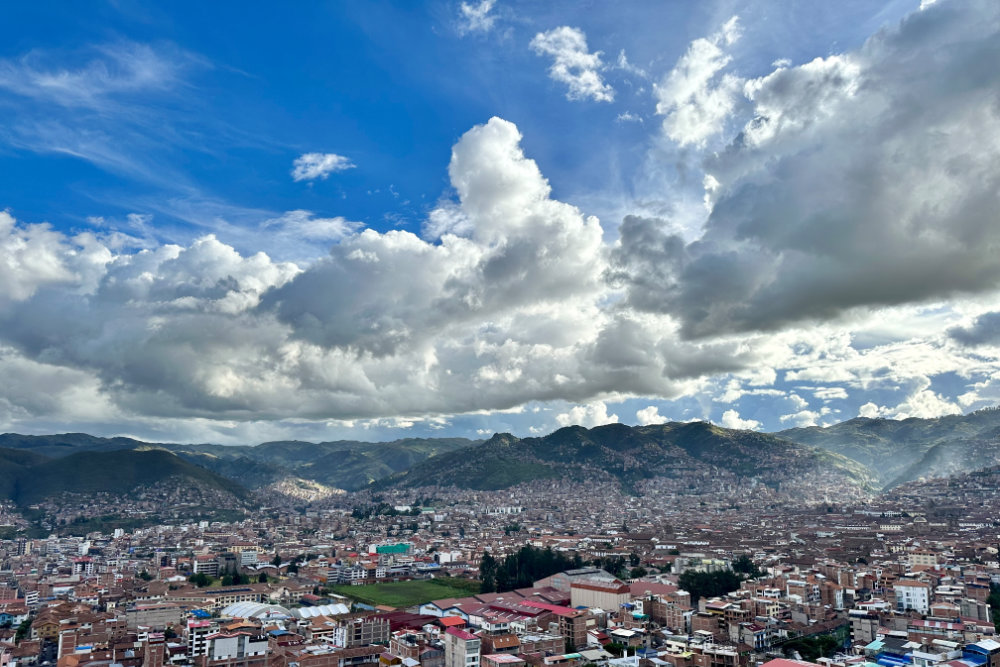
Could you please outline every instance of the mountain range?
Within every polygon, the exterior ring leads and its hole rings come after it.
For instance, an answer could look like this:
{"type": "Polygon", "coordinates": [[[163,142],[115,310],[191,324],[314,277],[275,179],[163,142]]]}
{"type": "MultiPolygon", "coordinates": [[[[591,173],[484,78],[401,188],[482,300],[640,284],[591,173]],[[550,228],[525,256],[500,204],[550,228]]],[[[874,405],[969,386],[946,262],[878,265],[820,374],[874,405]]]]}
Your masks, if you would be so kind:
{"type": "Polygon", "coordinates": [[[518,438],[510,434],[496,434],[486,442],[459,438],[412,438],[380,443],[353,441],[320,442],[280,441],[248,446],[148,443],[128,438],[103,438],[77,433],[41,436],[0,434],[0,496],[25,505],[66,491],[122,493],[166,479],[176,479],[242,497],[248,489],[294,485],[352,491],[374,485],[456,486],[474,489],[503,489],[520,483],[572,476],[613,481],[629,492],[639,492],[650,479],[681,479],[686,475],[721,475],[773,486],[822,483],[871,491],[890,488],[920,478],[942,476],[1000,464],[1000,407],[964,415],[902,420],[857,418],[826,427],[796,428],[772,434],[723,428],[700,421],[631,427],[615,423],[590,429],[568,426],[540,438],[518,438]]]}

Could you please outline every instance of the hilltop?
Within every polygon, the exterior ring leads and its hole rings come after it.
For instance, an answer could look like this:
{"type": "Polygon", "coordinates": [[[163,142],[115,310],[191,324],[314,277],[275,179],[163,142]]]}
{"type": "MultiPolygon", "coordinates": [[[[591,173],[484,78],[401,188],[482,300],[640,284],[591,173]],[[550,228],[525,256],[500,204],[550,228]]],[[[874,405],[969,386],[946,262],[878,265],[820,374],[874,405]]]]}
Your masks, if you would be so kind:
{"type": "Polygon", "coordinates": [[[484,444],[433,457],[392,478],[390,483],[408,486],[454,486],[476,489],[499,489],[530,481],[572,475],[582,478],[592,476],[615,479],[623,488],[635,492],[643,481],[661,477],[679,478],[694,473],[720,471],[775,487],[828,475],[839,484],[868,488],[875,478],[866,467],[840,455],[795,443],[763,433],[726,429],[703,422],[690,422],[634,427],[614,423],[589,429],[578,426],[564,427],[545,437],[520,439],[510,434],[497,434],[484,444]]]}
{"type": "Polygon", "coordinates": [[[1000,409],[986,409],[966,415],[904,420],[857,418],[826,427],[795,428],[772,434],[722,428],[702,421],[632,427],[615,423],[589,429],[570,425],[542,437],[520,438],[508,433],[496,434],[486,442],[461,438],[407,438],[389,442],[335,441],[324,442],[278,441],[247,445],[145,443],[131,438],[102,438],[80,433],[38,436],[0,434],[0,496],[14,499],[40,498],[71,486],[85,492],[145,484],[172,475],[238,494],[242,489],[291,489],[303,497],[360,490],[376,485],[445,486],[489,490],[566,476],[613,481],[631,493],[640,493],[650,480],[679,480],[695,475],[707,478],[726,476],[784,490],[797,486],[818,493],[842,487],[868,492],[923,478],[940,477],[1000,463],[1000,409]],[[20,483],[31,475],[37,491],[20,483]],[[154,465],[137,463],[159,457],[154,465]]]}
{"type": "Polygon", "coordinates": [[[930,419],[912,418],[901,420],[860,417],[826,427],[799,428],[782,431],[774,435],[799,443],[823,448],[853,459],[874,471],[881,485],[889,487],[923,477],[942,476],[1000,463],[1000,409],[990,408],[963,415],[952,415],[930,419]]]}

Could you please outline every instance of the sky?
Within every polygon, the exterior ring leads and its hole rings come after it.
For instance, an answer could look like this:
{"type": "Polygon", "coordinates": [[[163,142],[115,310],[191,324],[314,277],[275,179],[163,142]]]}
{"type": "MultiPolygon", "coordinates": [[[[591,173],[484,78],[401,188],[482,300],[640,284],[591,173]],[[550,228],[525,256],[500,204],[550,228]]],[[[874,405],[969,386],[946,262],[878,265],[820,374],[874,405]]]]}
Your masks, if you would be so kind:
{"type": "Polygon", "coordinates": [[[72,6],[41,1],[0,6],[0,430],[25,433],[85,432],[162,441],[246,444],[279,439],[317,440],[545,434],[562,426],[706,420],[728,427],[773,431],[867,417],[933,417],[1000,404],[1000,5],[993,0],[558,2],[499,0],[337,3],[151,3],[117,0],[72,6]]]}

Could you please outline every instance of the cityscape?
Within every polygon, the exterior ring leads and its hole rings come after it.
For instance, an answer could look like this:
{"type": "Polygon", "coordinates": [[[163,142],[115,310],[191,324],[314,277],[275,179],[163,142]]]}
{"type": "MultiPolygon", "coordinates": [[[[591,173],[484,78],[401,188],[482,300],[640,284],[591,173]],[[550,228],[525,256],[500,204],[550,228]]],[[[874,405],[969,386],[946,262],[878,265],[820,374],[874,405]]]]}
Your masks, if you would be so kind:
{"type": "Polygon", "coordinates": [[[313,0],[295,3],[174,0],[0,2],[0,667],[1000,667],[1000,2],[996,0],[313,0]]]}

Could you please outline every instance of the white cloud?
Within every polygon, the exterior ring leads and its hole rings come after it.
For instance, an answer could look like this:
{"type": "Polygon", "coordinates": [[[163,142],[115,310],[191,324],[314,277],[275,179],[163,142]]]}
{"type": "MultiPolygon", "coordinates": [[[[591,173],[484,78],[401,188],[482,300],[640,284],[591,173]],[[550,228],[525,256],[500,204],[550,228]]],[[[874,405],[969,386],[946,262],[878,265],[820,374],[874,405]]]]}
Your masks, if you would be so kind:
{"type": "Polygon", "coordinates": [[[611,86],[605,83],[600,73],[604,67],[600,52],[589,53],[585,34],[580,29],[563,26],[536,35],[530,43],[531,48],[539,55],[549,55],[554,59],[549,71],[550,78],[568,85],[567,99],[572,100],[591,99],[595,101],[610,102],[614,99],[615,91],[611,86]]]}
{"type": "Polygon", "coordinates": [[[848,399],[848,392],[842,387],[824,387],[812,391],[815,397],[825,401],[836,399],[848,399]]]}
{"type": "Polygon", "coordinates": [[[802,410],[795,413],[782,415],[779,420],[783,423],[791,422],[794,427],[802,427],[815,426],[820,416],[820,412],[807,410],[802,410]]]}
{"type": "MultiPolygon", "coordinates": [[[[705,155],[705,169],[714,178],[710,213],[700,237],[688,243],[660,221],[626,219],[614,261],[633,307],[680,317],[684,337],[695,338],[745,331],[776,331],[803,323],[845,320],[888,306],[953,298],[959,294],[991,293],[1000,286],[1000,267],[992,250],[1000,243],[1000,226],[990,224],[1000,206],[1000,175],[995,162],[1000,150],[1000,110],[995,101],[1000,72],[983,64],[992,61],[1000,28],[1000,4],[984,0],[961,3],[938,3],[908,16],[897,28],[880,31],[858,49],[775,71],[746,85],[753,116],[727,150],[705,155]]],[[[665,110],[676,123],[677,141],[696,143],[716,129],[729,103],[709,106],[720,113],[693,113],[691,123],[681,123],[676,100],[694,100],[728,60],[720,45],[726,42],[724,34],[695,48],[670,87],[665,110]]]]}
{"type": "Polygon", "coordinates": [[[615,68],[635,75],[643,79],[648,79],[648,73],[642,68],[637,66],[629,61],[627,57],[624,49],[621,49],[615,64],[615,68]]]}
{"type": "Polygon", "coordinates": [[[656,112],[664,116],[663,127],[666,135],[681,146],[693,145],[703,146],[708,139],[722,131],[726,120],[734,109],[744,81],[733,74],[718,75],[730,62],[731,58],[724,49],[734,44],[740,36],[739,18],[734,16],[716,33],[709,37],[695,40],[662,82],[654,87],[657,99],[656,112]]]}
{"type": "Polygon", "coordinates": [[[644,119],[640,116],[628,111],[626,111],[619,114],[616,118],[620,122],[632,122],[643,123],[644,119]]]}
{"type": "MultiPolygon", "coordinates": [[[[49,101],[65,107],[78,107],[114,111],[115,99],[124,96],[169,90],[181,83],[183,71],[200,60],[194,56],[178,49],[168,47],[157,50],[149,45],[126,41],[95,46],[88,52],[92,57],[76,68],[60,67],[52,63],[55,54],[34,50],[16,60],[0,60],[0,89],[6,89],[20,96],[49,101]]],[[[81,54],[78,62],[87,57],[81,54]]]]}
{"type": "Polygon", "coordinates": [[[497,18],[496,13],[491,13],[495,4],[495,0],[480,0],[477,5],[462,1],[459,7],[460,20],[459,23],[459,32],[463,34],[471,32],[488,32],[492,29],[497,18]]]}
{"type": "Polygon", "coordinates": [[[720,422],[721,426],[731,429],[746,430],[755,430],[761,428],[761,422],[751,419],[742,419],[739,414],[735,409],[730,409],[723,412],[720,422]]]}
{"type": "Polygon", "coordinates": [[[588,428],[613,423],[618,423],[619,419],[616,414],[608,414],[606,403],[599,401],[586,404],[574,406],[564,413],[556,414],[555,421],[562,427],[573,425],[578,425],[588,428]]]}
{"type": "Polygon", "coordinates": [[[925,418],[934,418],[952,414],[961,414],[962,410],[956,403],[946,399],[930,389],[930,380],[924,377],[916,389],[906,397],[907,398],[893,409],[888,411],[888,416],[897,419],[904,419],[912,417],[925,418]]]}
{"type": "Polygon", "coordinates": [[[872,419],[877,418],[885,415],[886,409],[877,405],[875,402],[867,402],[860,407],[857,416],[872,419]]]}
{"type": "Polygon", "coordinates": [[[284,213],[281,217],[267,220],[262,224],[262,228],[275,228],[282,232],[309,240],[330,241],[338,241],[356,232],[359,228],[364,227],[362,223],[349,221],[342,217],[326,218],[315,218],[312,212],[305,210],[295,210],[284,213]]]}
{"type": "Polygon", "coordinates": [[[349,158],[333,153],[306,153],[295,159],[291,173],[293,180],[297,182],[305,180],[326,179],[330,173],[343,171],[356,167],[349,158]]]}
{"type": "Polygon", "coordinates": [[[666,423],[670,420],[666,417],[660,415],[658,407],[652,405],[641,409],[636,412],[636,418],[639,425],[644,426],[666,423]]]}

